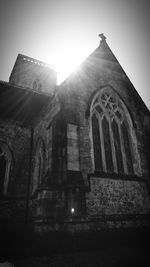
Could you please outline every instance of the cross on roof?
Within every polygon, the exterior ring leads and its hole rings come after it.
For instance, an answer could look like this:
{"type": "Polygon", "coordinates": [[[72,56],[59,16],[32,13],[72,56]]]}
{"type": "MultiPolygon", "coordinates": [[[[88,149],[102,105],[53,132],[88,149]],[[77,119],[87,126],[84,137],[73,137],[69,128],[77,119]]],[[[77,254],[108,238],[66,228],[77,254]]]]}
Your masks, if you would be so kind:
{"type": "Polygon", "coordinates": [[[101,39],[103,41],[107,40],[106,39],[106,36],[102,33],[98,35],[101,39]]]}

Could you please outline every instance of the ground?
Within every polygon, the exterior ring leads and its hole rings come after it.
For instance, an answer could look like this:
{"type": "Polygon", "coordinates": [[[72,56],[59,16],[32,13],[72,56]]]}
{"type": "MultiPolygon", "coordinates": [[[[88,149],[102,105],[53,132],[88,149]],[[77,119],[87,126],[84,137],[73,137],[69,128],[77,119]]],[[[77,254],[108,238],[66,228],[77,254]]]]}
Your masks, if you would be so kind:
{"type": "Polygon", "coordinates": [[[57,254],[51,255],[50,257],[46,256],[25,258],[17,260],[11,260],[15,267],[84,267],[82,266],[91,267],[107,267],[111,266],[111,267],[140,266],[150,266],[150,261],[148,258],[149,254],[149,250],[145,248],[134,247],[121,247],[119,248],[108,248],[100,249],[92,251],[77,252],[75,251],[71,253],[57,254]]]}
{"type": "MultiPolygon", "coordinates": [[[[40,239],[38,244],[38,238],[35,243],[28,239],[26,243],[24,241],[24,247],[19,241],[23,240],[23,236],[14,243],[10,243],[11,240],[1,247],[0,254],[0,263],[8,261],[12,263],[14,267],[85,267],[116,267],[139,266],[141,267],[150,266],[150,259],[149,255],[150,249],[150,244],[149,240],[150,232],[149,227],[144,229],[132,229],[95,232],[91,233],[70,236],[65,233],[61,235],[54,235],[50,234],[50,236],[46,235],[44,239],[40,239]]],[[[13,237],[13,242],[15,238],[13,237]]]]}

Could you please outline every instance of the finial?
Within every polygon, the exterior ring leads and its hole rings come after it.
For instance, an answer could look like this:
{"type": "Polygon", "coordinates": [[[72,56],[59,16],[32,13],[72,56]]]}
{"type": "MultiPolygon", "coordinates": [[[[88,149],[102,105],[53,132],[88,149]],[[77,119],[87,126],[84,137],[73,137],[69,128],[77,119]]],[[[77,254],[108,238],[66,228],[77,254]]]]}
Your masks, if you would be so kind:
{"type": "Polygon", "coordinates": [[[101,41],[105,41],[106,39],[105,35],[102,33],[98,35],[101,39],[101,41]]]}

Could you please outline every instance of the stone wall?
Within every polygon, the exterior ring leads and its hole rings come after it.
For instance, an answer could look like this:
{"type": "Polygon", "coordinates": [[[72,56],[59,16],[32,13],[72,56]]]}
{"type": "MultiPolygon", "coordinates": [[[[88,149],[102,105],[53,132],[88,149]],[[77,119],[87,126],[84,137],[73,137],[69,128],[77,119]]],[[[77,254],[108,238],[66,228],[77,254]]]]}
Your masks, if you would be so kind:
{"type": "Polygon", "coordinates": [[[35,220],[38,219],[45,220],[49,218],[51,219],[60,218],[64,215],[64,194],[62,191],[46,189],[42,189],[44,190],[39,191],[36,198],[35,198],[31,201],[30,202],[30,216],[35,218],[35,220]]]}
{"type": "Polygon", "coordinates": [[[45,145],[46,160],[45,165],[45,175],[47,171],[47,170],[52,168],[52,123],[55,117],[60,111],[60,104],[58,99],[56,95],[50,102],[48,106],[46,107],[45,108],[35,122],[34,128],[33,145],[33,149],[32,154],[33,158],[32,171],[32,178],[33,176],[34,170],[34,166],[36,147],[37,143],[39,139],[42,139],[45,145]]]}
{"type": "MultiPolygon", "coordinates": [[[[35,220],[41,219],[42,221],[46,218],[51,218],[60,217],[64,211],[64,193],[59,186],[60,181],[56,174],[52,172],[52,169],[54,164],[53,160],[54,146],[54,138],[61,133],[54,134],[55,128],[55,123],[60,113],[60,104],[57,96],[54,96],[47,107],[43,111],[38,118],[35,123],[33,138],[32,164],[32,176],[30,188],[30,209],[29,213],[31,218],[35,218],[35,220]],[[43,144],[41,152],[43,159],[43,166],[40,181],[39,180],[39,173],[35,171],[36,166],[36,162],[38,155],[38,143],[43,144]],[[37,184],[35,190],[33,190],[34,182],[37,184]]],[[[60,166],[56,161],[57,170],[59,170],[60,166]]]]}
{"type": "Polygon", "coordinates": [[[79,171],[79,142],[78,131],[78,127],[77,125],[69,124],[67,126],[67,168],[68,170],[79,171]]]}
{"type": "Polygon", "coordinates": [[[116,215],[135,214],[133,215],[139,214],[143,214],[150,213],[150,198],[149,198],[145,182],[140,181],[122,180],[118,180],[107,178],[90,177],[90,193],[87,194],[87,211],[89,215],[99,216],[100,215],[116,215]]]}
{"type": "Polygon", "coordinates": [[[9,177],[7,191],[4,195],[1,195],[0,204],[0,216],[4,219],[9,218],[13,219],[14,218],[23,218],[25,215],[26,204],[28,191],[28,182],[30,174],[30,157],[31,133],[29,129],[21,127],[15,122],[0,121],[0,142],[6,144],[11,154],[10,167],[9,177]]]}

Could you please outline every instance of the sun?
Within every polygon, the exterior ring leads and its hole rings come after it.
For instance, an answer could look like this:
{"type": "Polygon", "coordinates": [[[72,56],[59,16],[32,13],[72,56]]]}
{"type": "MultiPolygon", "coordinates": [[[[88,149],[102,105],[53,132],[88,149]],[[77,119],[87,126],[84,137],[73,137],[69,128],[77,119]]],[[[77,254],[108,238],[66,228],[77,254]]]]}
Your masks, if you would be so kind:
{"type": "Polygon", "coordinates": [[[90,52],[83,47],[81,43],[79,46],[79,44],[72,42],[73,43],[63,42],[62,41],[61,45],[55,48],[55,51],[53,51],[53,65],[54,65],[57,72],[57,83],[58,85],[72,72],[79,66],[88,55],[89,53],[90,52]]]}

